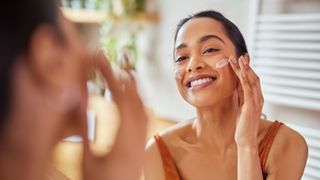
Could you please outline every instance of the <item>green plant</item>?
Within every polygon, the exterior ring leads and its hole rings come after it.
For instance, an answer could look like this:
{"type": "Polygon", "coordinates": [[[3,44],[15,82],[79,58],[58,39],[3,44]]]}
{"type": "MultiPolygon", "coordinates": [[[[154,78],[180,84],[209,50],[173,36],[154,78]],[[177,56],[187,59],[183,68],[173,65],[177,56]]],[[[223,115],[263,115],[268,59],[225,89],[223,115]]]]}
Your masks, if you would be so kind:
{"type": "Polygon", "coordinates": [[[146,7],[146,0],[135,0],[136,4],[136,11],[145,11],[146,7]]]}
{"type": "Polygon", "coordinates": [[[103,50],[106,54],[108,58],[113,65],[114,66],[118,66],[120,65],[117,59],[118,59],[117,52],[118,54],[117,48],[118,44],[117,39],[116,37],[109,36],[111,37],[106,37],[102,39],[102,46],[101,46],[103,50]]]}

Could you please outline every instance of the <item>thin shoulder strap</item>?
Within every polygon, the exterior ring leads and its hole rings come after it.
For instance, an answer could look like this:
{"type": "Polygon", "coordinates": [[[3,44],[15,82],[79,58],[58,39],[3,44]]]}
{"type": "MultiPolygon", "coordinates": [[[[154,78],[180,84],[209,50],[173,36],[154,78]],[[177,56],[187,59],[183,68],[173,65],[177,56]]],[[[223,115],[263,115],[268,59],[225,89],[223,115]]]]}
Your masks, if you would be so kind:
{"type": "Polygon", "coordinates": [[[164,172],[165,174],[166,180],[180,180],[180,176],[178,170],[172,157],[167,147],[164,142],[159,135],[160,134],[158,134],[154,136],[154,138],[158,146],[160,153],[163,165],[164,172]]]}
{"type": "Polygon", "coordinates": [[[262,170],[265,176],[266,170],[266,163],[269,153],[270,150],[274,140],[280,128],[283,124],[283,123],[276,121],[275,121],[269,128],[266,134],[263,138],[260,144],[259,149],[259,154],[261,165],[262,170]]]}

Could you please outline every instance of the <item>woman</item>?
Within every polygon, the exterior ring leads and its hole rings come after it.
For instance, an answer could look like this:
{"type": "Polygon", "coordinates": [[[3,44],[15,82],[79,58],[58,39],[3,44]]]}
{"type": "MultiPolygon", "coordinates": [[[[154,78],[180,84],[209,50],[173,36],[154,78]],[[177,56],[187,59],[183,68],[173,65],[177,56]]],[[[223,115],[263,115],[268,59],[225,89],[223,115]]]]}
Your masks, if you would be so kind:
{"type": "MultiPolygon", "coordinates": [[[[55,0],[14,0],[2,2],[0,10],[0,82],[1,86],[0,101],[0,180],[35,180],[52,179],[51,174],[58,174],[47,167],[49,157],[53,146],[69,134],[79,134],[84,138],[82,173],[84,179],[92,180],[107,179],[138,179],[141,171],[146,133],[146,116],[144,112],[142,103],[137,93],[134,79],[129,72],[124,72],[121,79],[121,84],[119,79],[113,76],[111,69],[104,56],[100,53],[94,56],[87,53],[74,27],[64,18],[57,5],[55,0]],[[93,68],[97,68],[106,80],[111,91],[115,102],[119,110],[121,123],[114,147],[109,154],[97,157],[91,153],[87,139],[86,114],[87,96],[86,81],[88,74],[93,68]]],[[[64,176],[59,175],[59,180],[64,176]]]]}
{"type": "Polygon", "coordinates": [[[182,97],[197,110],[196,118],[176,125],[155,136],[147,145],[147,161],[144,169],[146,180],[171,180],[188,179],[193,180],[220,179],[259,180],[266,179],[297,180],[301,178],[305,166],[307,155],[307,146],[303,137],[296,132],[277,121],[272,122],[260,118],[263,105],[263,98],[258,77],[249,65],[250,60],[244,40],[238,28],[231,22],[219,13],[214,11],[204,11],[182,20],[176,30],[174,46],[174,59],[177,87],[182,97]]]}

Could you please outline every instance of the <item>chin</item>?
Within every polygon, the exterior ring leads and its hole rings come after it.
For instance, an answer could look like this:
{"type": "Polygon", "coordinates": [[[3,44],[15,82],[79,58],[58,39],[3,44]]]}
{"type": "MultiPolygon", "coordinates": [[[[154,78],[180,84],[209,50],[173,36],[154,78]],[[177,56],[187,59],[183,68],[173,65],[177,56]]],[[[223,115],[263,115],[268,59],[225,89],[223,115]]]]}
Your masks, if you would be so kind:
{"type": "Polygon", "coordinates": [[[188,103],[195,107],[206,107],[211,106],[220,102],[221,100],[222,102],[221,96],[216,94],[210,93],[202,93],[198,92],[200,93],[191,93],[186,96],[185,99],[188,103]]]}
{"type": "Polygon", "coordinates": [[[216,105],[220,103],[228,101],[227,99],[232,98],[234,91],[217,91],[210,89],[211,90],[208,89],[204,91],[188,92],[187,95],[186,93],[184,98],[188,103],[197,108],[208,107],[216,105]]]}

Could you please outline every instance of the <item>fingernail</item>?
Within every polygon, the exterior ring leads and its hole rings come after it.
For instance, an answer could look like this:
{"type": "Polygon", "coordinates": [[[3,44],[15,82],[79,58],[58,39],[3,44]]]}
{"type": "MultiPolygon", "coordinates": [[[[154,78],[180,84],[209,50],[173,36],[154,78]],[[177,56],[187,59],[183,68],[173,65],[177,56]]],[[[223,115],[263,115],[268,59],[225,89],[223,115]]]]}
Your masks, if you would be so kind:
{"type": "Polygon", "coordinates": [[[238,60],[239,62],[243,62],[243,59],[242,61],[243,57],[242,55],[241,55],[238,60]]]}

